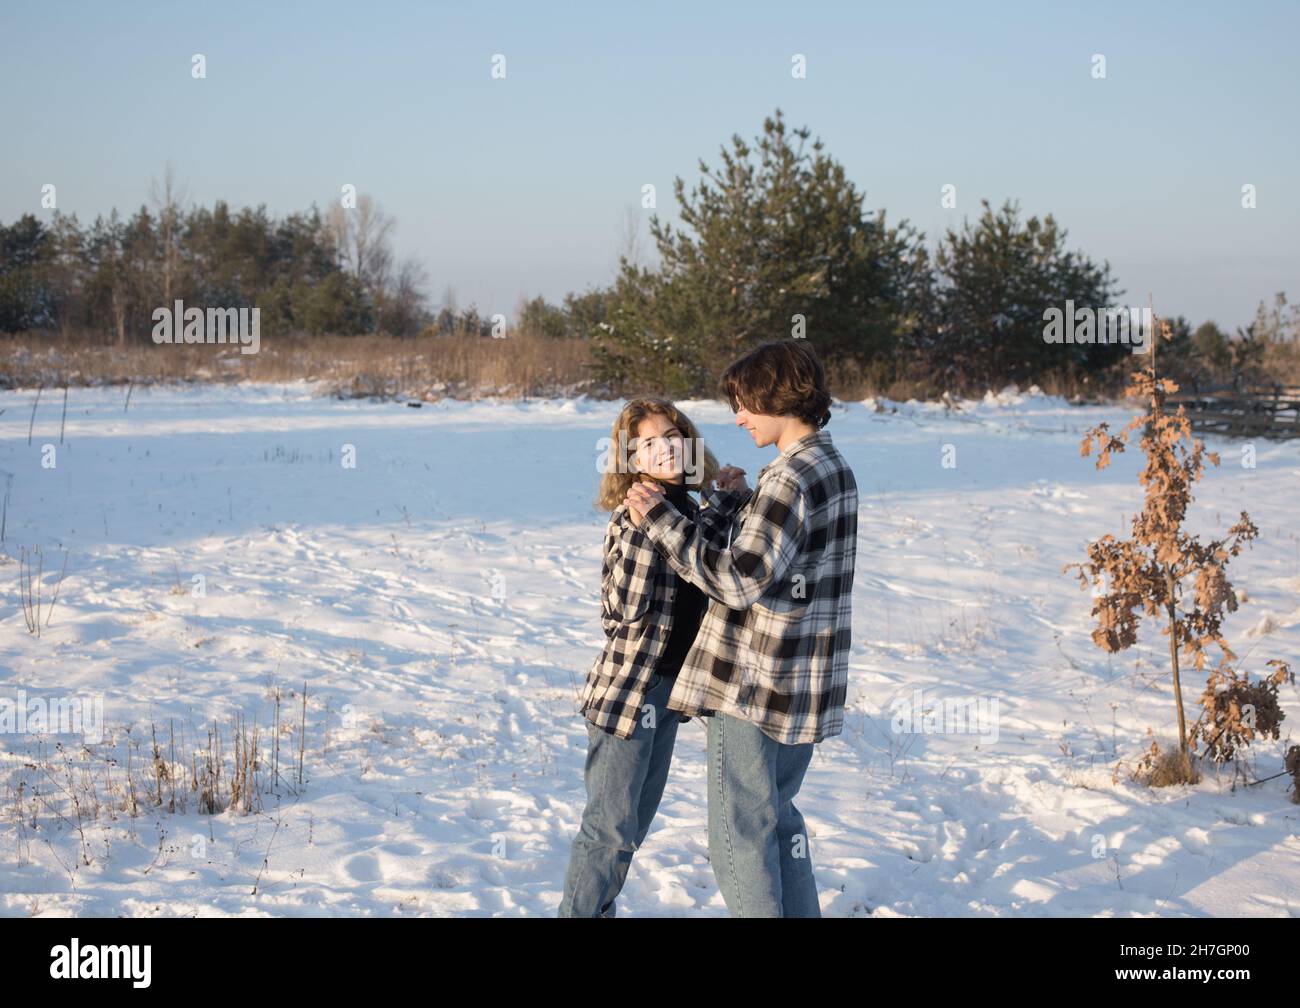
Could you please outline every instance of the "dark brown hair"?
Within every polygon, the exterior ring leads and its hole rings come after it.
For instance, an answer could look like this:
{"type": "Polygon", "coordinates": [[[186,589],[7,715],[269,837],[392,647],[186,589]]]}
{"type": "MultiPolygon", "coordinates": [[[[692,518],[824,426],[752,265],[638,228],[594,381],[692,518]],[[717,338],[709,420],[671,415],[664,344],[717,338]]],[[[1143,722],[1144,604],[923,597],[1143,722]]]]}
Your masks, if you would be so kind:
{"type": "Polygon", "coordinates": [[[820,430],[829,422],[831,397],[826,386],[824,370],[815,353],[805,340],[789,339],[762,344],[728,366],[720,379],[719,390],[735,412],[740,406],[753,413],[771,416],[796,416],[820,430]]]}

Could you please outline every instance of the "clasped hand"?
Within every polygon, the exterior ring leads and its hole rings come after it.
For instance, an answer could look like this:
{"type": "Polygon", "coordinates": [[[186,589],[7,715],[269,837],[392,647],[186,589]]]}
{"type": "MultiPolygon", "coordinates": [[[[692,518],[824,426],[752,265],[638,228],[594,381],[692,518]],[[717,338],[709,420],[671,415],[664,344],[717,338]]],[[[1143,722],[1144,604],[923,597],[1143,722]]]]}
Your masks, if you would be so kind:
{"type": "MultiPolygon", "coordinates": [[[[664,498],[663,487],[652,481],[635,482],[629,487],[624,502],[628,508],[629,515],[635,527],[639,527],[646,513],[664,498]]],[[[717,489],[723,491],[732,491],[748,489],[744,478],[745,470],[731,466],[724,466],[718,472],[716,477],[712,482],[717,489]]]]}

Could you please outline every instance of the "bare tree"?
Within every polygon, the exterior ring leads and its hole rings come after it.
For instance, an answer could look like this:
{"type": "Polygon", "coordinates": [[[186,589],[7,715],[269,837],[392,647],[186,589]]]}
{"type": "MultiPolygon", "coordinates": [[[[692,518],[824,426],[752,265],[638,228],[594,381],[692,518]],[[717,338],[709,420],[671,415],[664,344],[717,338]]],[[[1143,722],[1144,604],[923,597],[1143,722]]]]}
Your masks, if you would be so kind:
{"type": "Polygon", "coordinates": [[[158,232],[161,245],[162,299],[164,305],[171,305],[178,276],[181,250],[179,230],[183,212],[183,205],[188,197],[187,188],[178,186],[175,180],[173,167],[169,159],[166,166],[162,184],[152,178],[150,185],[150,195],[158,220],[158,232]]]}
{"type": "Polygon", "coordinates": [[[421,262],[412,256],[401,261],[391,295],[388,300],[387,326],[395,334],[401,336],[414,335],[422,321],[425,302],[425,292],[428,282],[427,272],[421,262]]]}
{"type": "Polygon", "coordinates": [[[336,204],[331,209],[329,217],[330,231],[337,249],[340,267],[352,273],[372,292],[386,284],[392,263],[391,236],[394,222],[368,194],[358,196],[355,208],[345,208],[336,204]]]}
{"type": "Polygon", "coordinates": [[[339,267],[355,276],[371,298],[380,328],[398,335],[411,335],[420,323],[426,299],[427,274],[422,264],[414,258],[407,258],[396,266],[391,237],[396,223],[368,194],[358,195],[355,208],[333,205],[328,216],[329,230],[336,249],[339,267]]]}
{"type": "Polygon", "coordinates": [[[634,266],[643,266],[644,251],[641,233],[642,213],[635,204],[627,204],[625,208],[619,235],[619,256],[634,266]]]}

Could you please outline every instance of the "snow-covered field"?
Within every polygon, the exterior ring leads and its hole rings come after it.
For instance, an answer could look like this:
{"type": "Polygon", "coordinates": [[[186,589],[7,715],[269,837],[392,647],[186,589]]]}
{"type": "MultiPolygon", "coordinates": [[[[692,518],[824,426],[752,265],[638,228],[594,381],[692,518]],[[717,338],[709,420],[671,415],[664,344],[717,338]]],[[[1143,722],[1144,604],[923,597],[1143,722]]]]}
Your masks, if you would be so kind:
{"type": "MultiPolygon", "coordinates": [[[[0,560],[0,697],[102,696],[105,740],[123,778],[129,739],[163,738],[174,724],[180,760],[239,712],[270,730],[275,687],[284,690],[281,765],[297,754],[300,687],[307,682],[306,789],[264,795],[260,816],[145,813],[75,826],[61,781],[22,767],[38,757],[62,765],[52,737],[0,734],[3,780],[40,789],[43,812],[15,823],[13,787],[0,790],[0,904],[7,915],[553,915],[583,800],[585,731],[574,700],[602,641],[598,615],[599,548],[606,517],[593,509],[597,454],[619,404],[583,401],[404,404],[328,400],[299,385],[135,389],[125,413],[122,389],[72,390],[63,445],[58,444],[62,394],[44,393],[27,446],[33,392],[0,392],[0,481],[13,474],[3,552],[43,545],[49,593],[68,548],[68,570],[48,630],[29,636],[19,604],[18,562],[0,560]],[[40,465],[46,443],[58,446],[54,469],[40,465]]],[[[1300,912],[1300,807],[1287,801],[1287,778],[1234,790],[1231,770],[1193,787],[1152,791],[1111,777],[1114,764],[1143,750],[1148,727],[1167,742],[1175,720],[1162,636],[1145,624],[1140,648],[1108,657],[1090,643],[1089,594],[1060,569],[1104,532],[1124,534],[1140,501],[1135,448],[1100,474],[1077,450],[1083,430],[1104,417],[1122,424],[1128,408],[1075,408],[1046,396],[1006,393],[948,411],[942,405],[851,403],[837,408],[828,430],[856,472],[862,502],[846,731],[818,747],[798,803],[807,817],[824,916],[1295,915],[1300,912]],[[919,689],[925,707],[968,698],[997,704],[997,733],[895,733],[890,724],[919,689]]],[[[1214,441],[1224,460],[1200,485],[1190,527],[1219,535],[1245,507],[1262,535],[1229,571],[1248,599],[1226,624],[1227,637],[1254,675],[1274,656],[1300,664],[1300,444],[1256,444],[1256,467],[1243,468],[1239,445],[1214,441]]],[[[703,724],[684,723],[661,812],[619,898],[619,916],[726,914],[707,860],[703,724]]],[[[775,451],[756,448],[719,402],[684,403],[720,459],[757,473],[775,451]]],[[[1253,750],[1254,774],[1273,775],[1300,721],[1297,687],[1284,685],[1284,738],[1253,750]]],[[[1191,677],[1191,717],[1201,680],[1191,677]]]]}

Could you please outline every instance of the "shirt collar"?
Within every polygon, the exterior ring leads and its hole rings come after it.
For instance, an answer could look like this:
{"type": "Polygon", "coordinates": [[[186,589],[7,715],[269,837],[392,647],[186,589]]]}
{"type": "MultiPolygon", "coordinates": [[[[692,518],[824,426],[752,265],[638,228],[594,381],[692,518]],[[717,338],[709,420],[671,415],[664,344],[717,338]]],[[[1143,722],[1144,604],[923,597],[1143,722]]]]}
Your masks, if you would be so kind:
{"type": "Polygon", "coordinates": [[[760,476],[769,468],[810,447],[816,445],[829,443],[829,434],[823,429],[818,429],[792,442],[770,463],[760,470],[760,476]]]}

